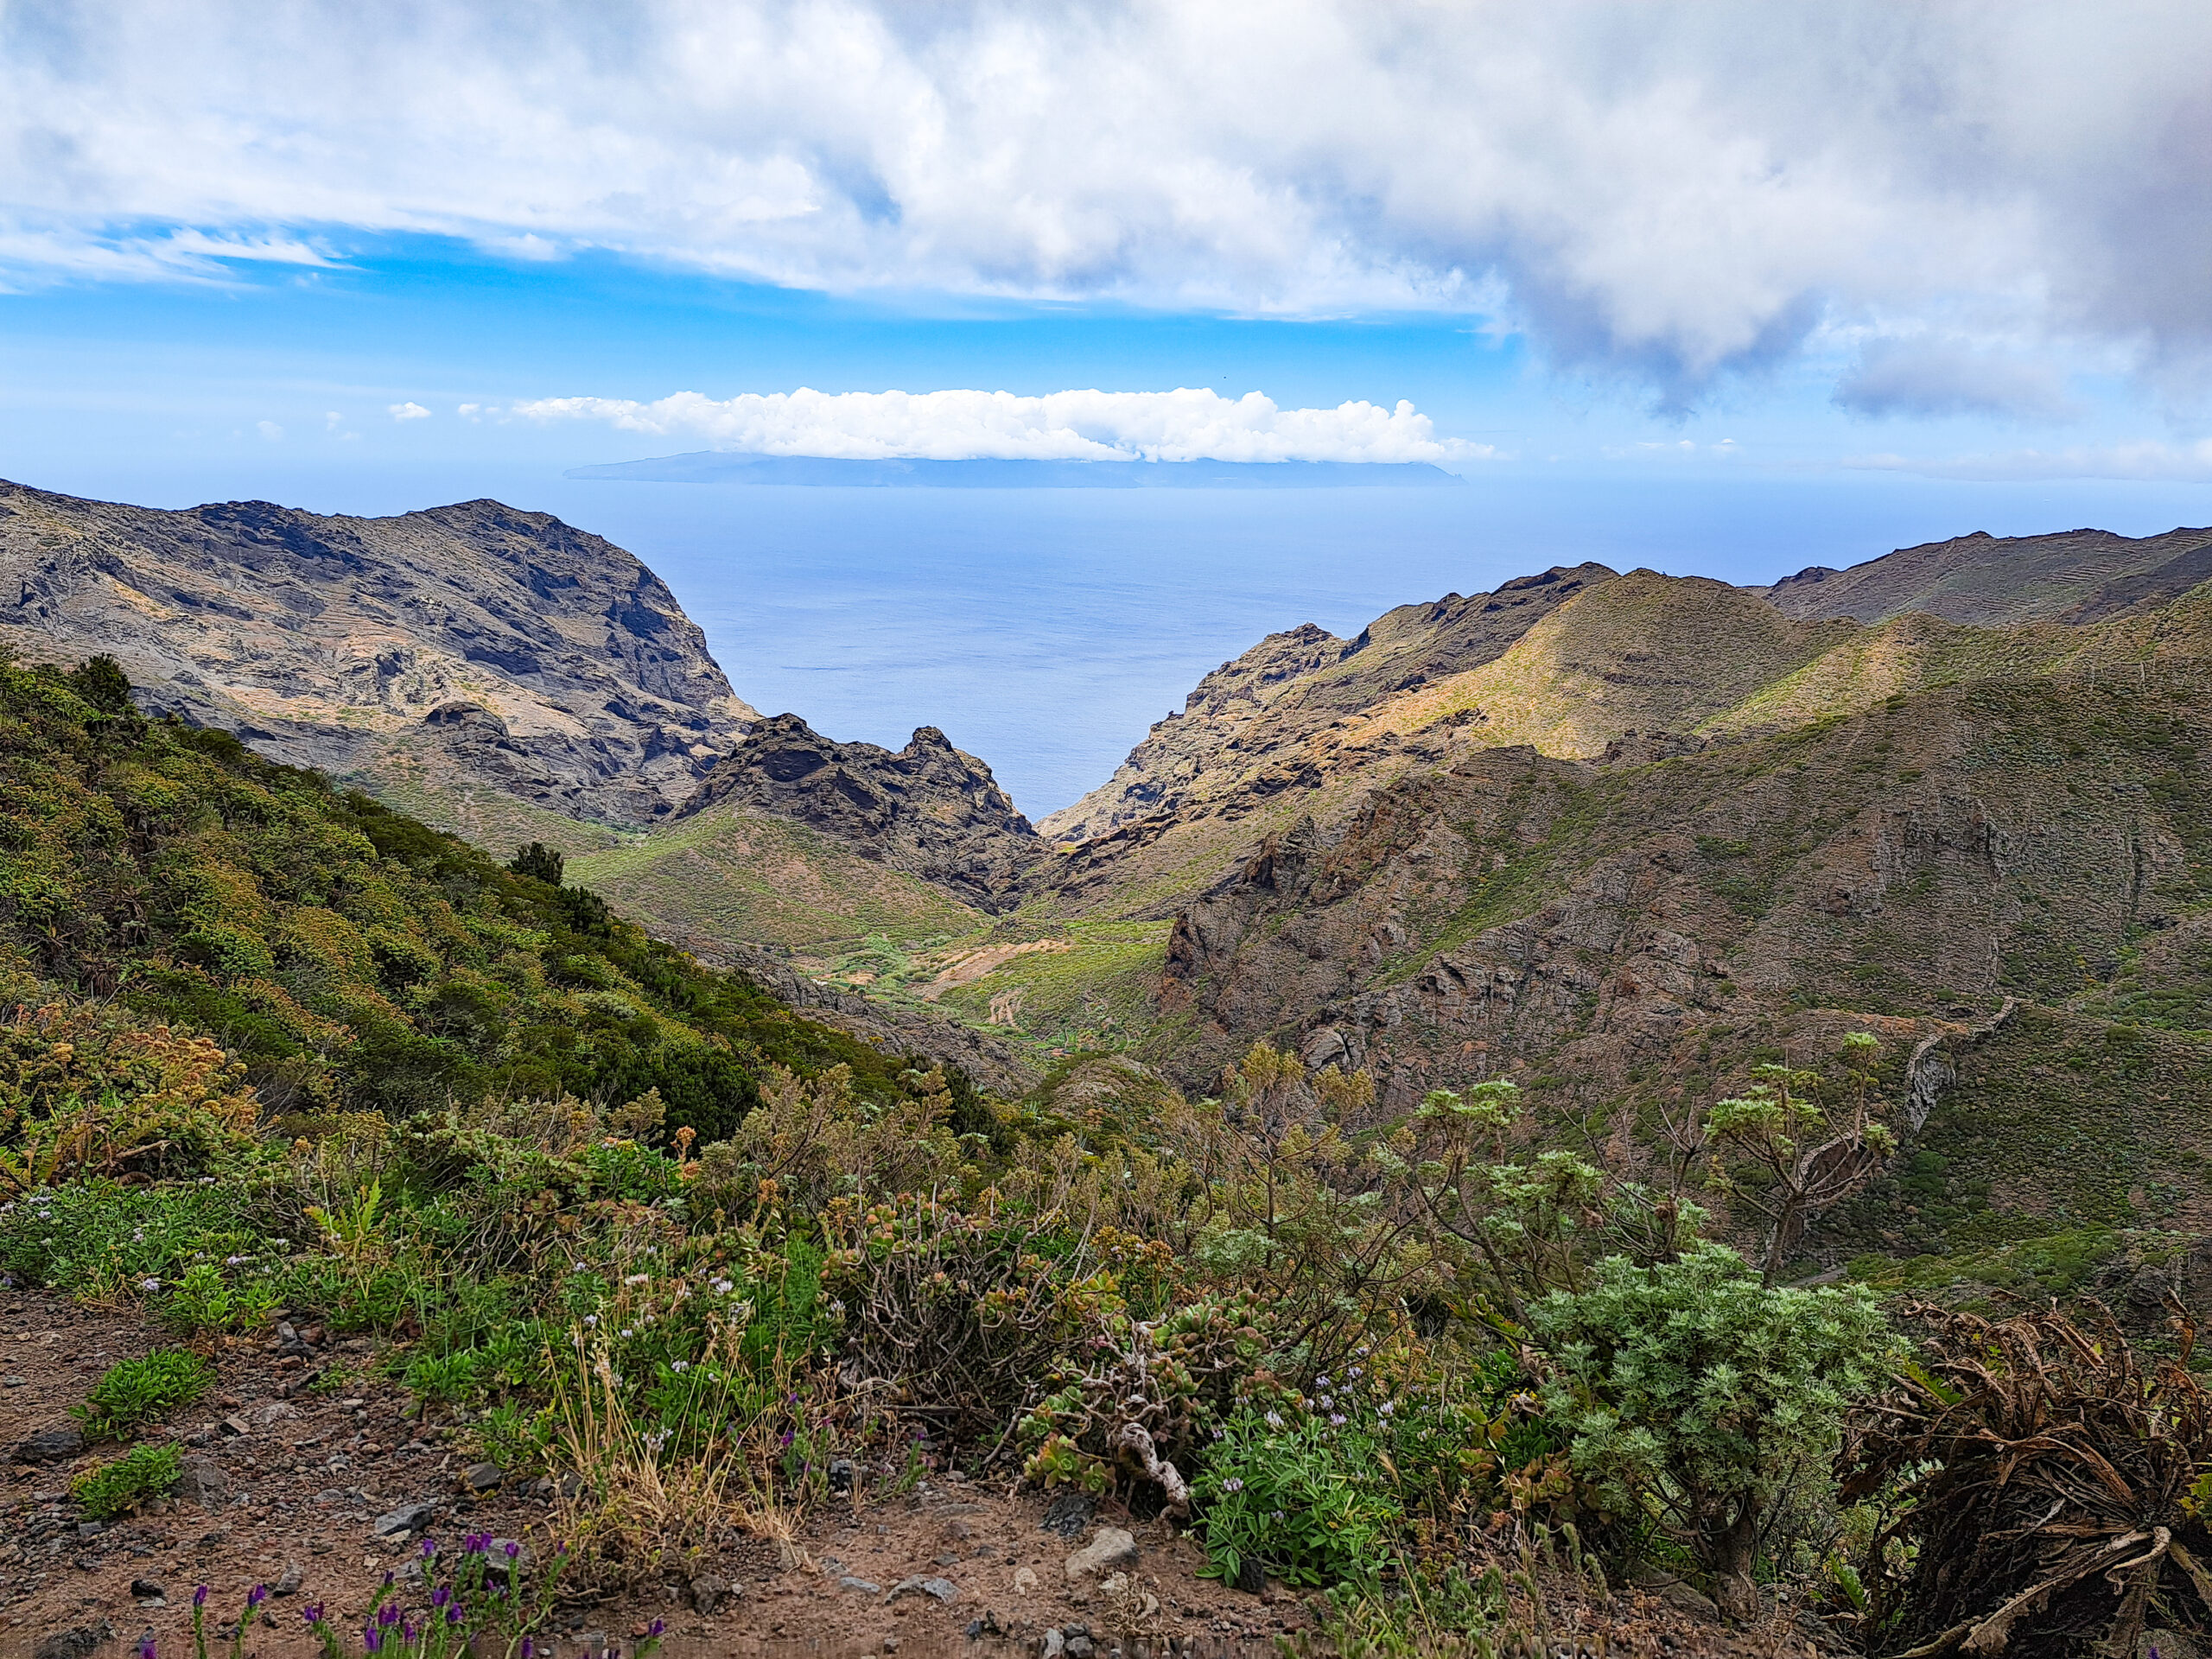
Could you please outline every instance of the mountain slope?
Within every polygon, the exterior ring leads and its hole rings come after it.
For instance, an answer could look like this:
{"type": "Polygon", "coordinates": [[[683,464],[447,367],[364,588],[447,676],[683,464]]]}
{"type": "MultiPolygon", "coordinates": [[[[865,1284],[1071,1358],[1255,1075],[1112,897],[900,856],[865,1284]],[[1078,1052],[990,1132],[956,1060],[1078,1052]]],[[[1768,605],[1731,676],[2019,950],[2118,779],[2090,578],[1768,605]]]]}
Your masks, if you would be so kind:
{"type": "Polygon", "coordinates": [[[532,836],[584,846],[609,839],[566,820],[642,827],[673,815],[752,719],[667,587],[629,553],[550,517],[480,500],[386,518],[327,517],[251,501],[168,512],[85,500],[0,483],[0,637],[23,656],[70,663],[95,652],[116,656],[149,706],[237,733],[270,758],[359,780],[432,819],[497,845],[532,836]]]}
{"type": "Polygon", "coordinates": [[[772,1064],[811,1073],[842,1064],[872,1096],[903,1098],[906,1055],[927,1049],[902,1032],[890,1052],[792,1012],[744,976],[716,973],[642,933],[588,892],[518,874],[473,847],[308,773],[262,760],[228,734],[137,715],[116,682],[0,664],[0,999],[14,1010],[82,1006],[91,1028],[115,1016],[206,1033],[232,1053],[266,1109],[284,1114],[373,1110],[394,1115],[537,1101],[547,1110],[566,1095],[611,1107],[658,1090],[671,1131],[687,1124],[705,1138],[727,1134],[760,1097],[757,1080],[772,1064]]]}

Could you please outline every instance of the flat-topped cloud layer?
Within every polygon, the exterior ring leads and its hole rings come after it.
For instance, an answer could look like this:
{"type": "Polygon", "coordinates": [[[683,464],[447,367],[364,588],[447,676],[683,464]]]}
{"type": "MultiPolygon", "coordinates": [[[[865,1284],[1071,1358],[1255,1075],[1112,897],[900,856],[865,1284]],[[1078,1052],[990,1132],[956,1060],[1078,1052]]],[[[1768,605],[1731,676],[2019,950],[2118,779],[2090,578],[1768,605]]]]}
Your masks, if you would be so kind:
{"type": "Polygon", "coordinates": [[[768,455],[856,460],[1282,462],[1427,463],[1456,468],[1494,455],[1491,447],[1436,436],[1431,421],[1402,399],[1389,410],[1360,400],[1330,409],[1283,409],[1258,391],[1232,400],[1204,388],[1155,392],[1060,391],[1036,397],[974,390],[830,394],[803,388],[789,393],[744,394],[720,401],[687,391],[651,403],[581,396],[518,402],[506,414],[535,421],[600,420],[624,430],[654,435],[697,435],[717,448],[768,455]]]}

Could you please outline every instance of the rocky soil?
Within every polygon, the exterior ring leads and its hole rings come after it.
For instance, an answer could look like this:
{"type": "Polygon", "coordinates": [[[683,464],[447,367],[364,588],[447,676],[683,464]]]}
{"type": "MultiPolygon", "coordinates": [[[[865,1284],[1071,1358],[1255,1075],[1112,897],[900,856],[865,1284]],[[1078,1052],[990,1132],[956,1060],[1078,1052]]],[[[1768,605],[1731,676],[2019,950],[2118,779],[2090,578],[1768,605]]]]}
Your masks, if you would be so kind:
{"type": "MultiPolygon", "coordinates": [[[[340,1623],[363,1613],[389,1572],[410,1582],[426,1536],[454,1545],[469,1530],[515,1540],[543,1558],[558,1521],[547,1482],[504,1479],[470,1454],[464,1430],[418,1421],[404,1393],[377,1373],[374,1345],[306,1327],[290,1342],[231,1342],[212,1353],[219,1389],[150,1434],[180,1443],[188,1472],[183,1490],[144,1514],[106,1525],[87,1519],[67,1493],[71,1475],[122,1450],[84,1444],[67,1413],[108,1365],[156,1345],[159,1336],[128,1311],[86,1308],[47,1294],[0,1289],[0,1654],[72,1659],[128,1653],[147,1634],[169,1656],[190,1653],[190,1599],[196,1585],[210,1586],[209,1611],[235,1615],[257,1584],[272,1590],[244,1646],[256,1659],[305,1659],[317,1652],[299,1610],[318,1601],[340,1623]]],[[[1313,1630],[1313,1614],[1299,1597],[1274,1585],[1251,1594],[1198,1576],[1205,1554],[1188,1535],[1071,1494],[1049,1495],[933,1472],[903,1491],[857,1491],[833,1502],[780,1544],[736,1531],[683,1577],[563,1604],[551,1626],[559,1654],[629,1649],[659,1618],[671,1654],[1056,1656],[1058,1659],[1273,1654],[1276,1640],[1313,1630]]],[[[1774,1630],[1742,1638],[1719,1630],[1687,1590],[1625,1592],[1601,1602],[1558,1586],[1548,1611],[1555,1630],[1611,1654],[1804,1652],[1805,1634],[1781,1615],[1774,1630]]]]}
{"type": "Polygon", "coordinates": [[[233,731],[269,758],[364,781],[429,820],[487,842],[531,826],[530,811],[615,825],[648,825],[674,813],[752,719],[666,585],[627,551],[551,518],[483,499],[381,519],[323,516],[255,501],[168,512],[85,500],[0,483],[0,640],[24,657],[73,663],[101,651],[117,657],[148,707],[233,731]]]}

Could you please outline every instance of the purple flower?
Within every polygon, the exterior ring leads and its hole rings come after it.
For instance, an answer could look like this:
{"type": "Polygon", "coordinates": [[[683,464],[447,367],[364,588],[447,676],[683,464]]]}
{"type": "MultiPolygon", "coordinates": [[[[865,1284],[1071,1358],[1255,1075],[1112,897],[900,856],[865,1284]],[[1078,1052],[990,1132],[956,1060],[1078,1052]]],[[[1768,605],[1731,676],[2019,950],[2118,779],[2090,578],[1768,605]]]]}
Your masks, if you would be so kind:
{"type": "Polygon", "coordinates": [[[446,1609],[446,1621],[450,1625],[459,1625],[463,1622],[464,1615],[463,1607],[456,1602],[446,1609]]]}
{"type": "Polygon", "coordinates": [[[518,1558],[520,1549],[518,1542],[511,1540],[506,1542],[504,1552],[509,1560],[512,1560],[518,1558]]]}
{"type": "Polygon", "coordinates": [[[249,1592],[248,1601],[249,1610],[258,1607],[267,1598],[269,1593],[266,1586],[263,1585],[257,1585],[249,1592]]]}
{"type": "Polygon", "coordinates": [[[302,1610],[303,1621],[310,1626],[320,1624],[323,1622],[325,1611],[324,1605],[319,1601],[308,1605],[302,1610]]]}
{"type": "Polygon", "coordinates": [[[382,1636],[377,1626],[372,1624],[364,1628],[364,1649],[366,1653],[374,1654],[381,1650],[382,1636]]]}
{"type": "Polygon", "coordinates": [[[404,1640],[410,1645],[416,1642],[419,1633],[416,1626],[410,1620],[402,1620],[401,1631],[404,1640]]]}
{"type": "Polygon", "coordinates": [[[394,1574],[391,1572],[387,1571],[384,1577],[383,1584],[385,1588],[392,1587],[395,1582],[394,1574]]]}
{"type": "Polygon", "coordinates": [[[209,1593],[209,1586],[204,1583],[196,1586],[193,1598],[193,1605],[195,1609],[203,1608],[209,1593]]]}
{"type": "Polygon", "coordinates": [[[651,1623],[648,1628],[649,1637],[657,1638],[663,1635],[666,1627],[664,1619],[656,1617],[651,1623]]]}
{"type": "Polygon", "coordinates": [[[155,1639],[150,1633],[142,1637],[137,1649],[139,1659],[157,1659],[155,1639]]]}
{"type": "Polygon", "coordinates": [[[430,1605],[435,1608],[443,1608],[452,1598],[452,1592],[449,1586],[441,1585],[434,1590],[430,1598],[430,1605]]]}
{"type": "Polygon", "coordinates": [[[396,1605],[388,1603],[378,1610],[376,1621],[379,1626],[388,1628],[399,1621],[401,1609],[396,1605]]]}
{"type": "Polygon", "coordinates": [[[427,1560],[435,1556],[437,1549],[436,1542],[427,1535],[422,1541],[422,1554],[427,1560]]]}
{"type": "Polygon", "coordinates": [[[536,1648],[533,1639],[526,1636],[524,1639],[520,1653],[520,1659],[536,1659],[536,1648]]]}

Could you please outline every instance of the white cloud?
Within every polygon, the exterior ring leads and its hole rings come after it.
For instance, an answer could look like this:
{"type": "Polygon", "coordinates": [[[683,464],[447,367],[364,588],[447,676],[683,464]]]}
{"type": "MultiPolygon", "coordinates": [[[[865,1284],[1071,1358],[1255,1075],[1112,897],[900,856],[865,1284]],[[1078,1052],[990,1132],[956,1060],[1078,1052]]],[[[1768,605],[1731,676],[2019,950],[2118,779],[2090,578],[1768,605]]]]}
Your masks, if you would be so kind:
{"type": "Polygon", "coordinates": [[[1432,421],[1403,400],[1389,410],[1362,400],[1331,409],[1283,409],[1258,391],[1231,400],[1205,388],[1155,392],[1060,391],[1037,397],[972,390],[830,394],[803,388],[791,393],[746,394],[719,401],[687,391],[651,403],[583,397],[517,402],[508,413],[530,420],[592,419],[655,437],[694,434],[716,448],[770,454],[858,459],[1167,461],[1425,462],[1456,467],[1493,457],[1491,447],[1436,436],[1432,421]]]}
{"type": "Polygon", "coordinates": [[[2212,439],[2186,444],[2148,440],[2115,444],[2080,446],[2055,450],[2028,448],[1942,457],[1916,457],[1888,453],[1849,457],[1843,465],[1859,469],[1902,472],[1935,477],[2003,482],[2093,478],[2145,481],[2191,481],[2212,479],[2212,439]]]}
{"type": "Polygon", "coordinates": [[[430,417],[431,410],[410,400],[388,405],[388,411],[394,421],[402,423],[430,417]]]}
{"type": "Polygon", "coordinates": [[[1413,0],[1077,0],[1027,7],[968,0],[569,0],[518,9],[498,0],[367,9],[338,0],[78,0],[0,10],[0,266],[1,280],[207,277],[248,258],[315,265],[345,232],[448,233],[521,259],[595,249],[779,283],[1137,301],[1289,315],[1392,306],[1478,311],[1497,296],[1560,362],[1636,375],[1680,401],[1720,373],[1786,355],[1823,316],[1882,315],[1923,322],[1963,296],[1996,309],[2019,336],[2121,343],[2155,372],[2179,373],[2212,352],[2212,10],[2194,0],[2086,8],[2070,0],[1853,0],[1783,9],[1750,0],[1438,4],[1413,0]]]}
{"type": "Polygon", "coordinates": [[[256,429],[264,440],[272,442],[281,441],[284,435],[284,429],[280,424],[264,419],[257,423],[256,429]]]}

